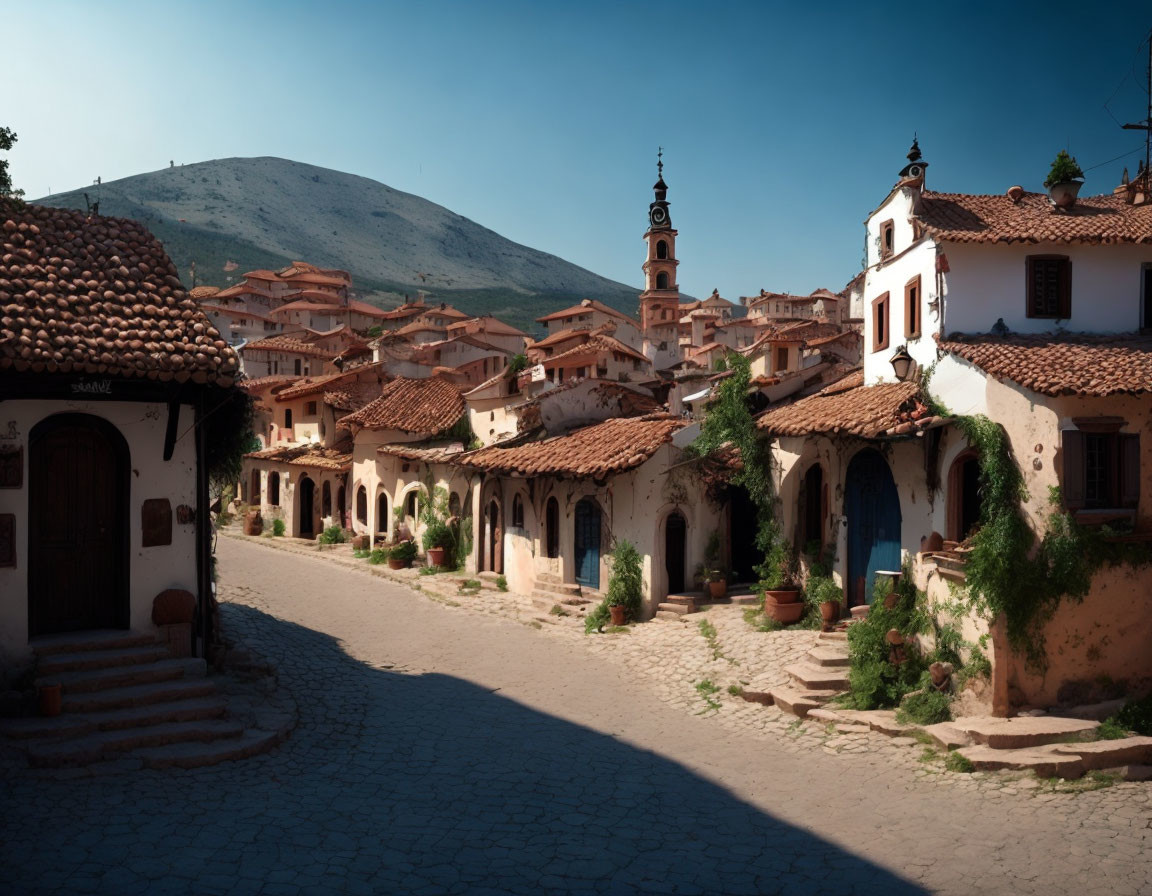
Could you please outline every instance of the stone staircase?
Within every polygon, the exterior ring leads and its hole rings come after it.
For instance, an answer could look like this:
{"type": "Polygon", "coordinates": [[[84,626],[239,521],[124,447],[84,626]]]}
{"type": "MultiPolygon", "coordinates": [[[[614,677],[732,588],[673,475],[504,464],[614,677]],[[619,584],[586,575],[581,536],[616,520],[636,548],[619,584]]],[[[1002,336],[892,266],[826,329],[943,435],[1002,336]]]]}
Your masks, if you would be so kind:
{"type": "Polygon", "coordinates": [[[553,624],[564,618],[553,613],[553,608],[557,606],[568,616],[582,619],[594,605],[594,601],[590,599],[580,585],[573,583],[565,583],[555,574],[542,572],[537,574],[530,597],[533,607],[540,612],[536,617],[537,621],[553,624]]]}
{"type": "Polygon", "coordinates": [[[811,711],[821,707],[840,694],[845,693],[848,687],[849,658],[846,633],[838,631],[820,633],[815,644],[810,650],[803,661],[783,668],[793,681],[787,686],[770,690],[773,703],[785,711],[805,719],[811,711]]]}
{"type": "Polygon", "coordinates": [[[58,716],[0,720],[0,731],[16,742],[34,768],[85,766],[117,760],[132,760],[133,767],[198,767],[257,754],[281,742],[291,724],[249,729],[229,717],[228,704],[206,672],[203,658],[177,658],[151,634],[122,631],[97,631],[40,638],[33,647],[37,660],[35,685],[58,683],[62,686],[62,712],[58,716]]]}
{"type": "Polygon", "coordinates": [[[703,599],[703,594],[684,593],[667,595],[664,601],[658,603],[654,619],[682,620],[685,615],[697,612],[697,599],[703,599]]]}

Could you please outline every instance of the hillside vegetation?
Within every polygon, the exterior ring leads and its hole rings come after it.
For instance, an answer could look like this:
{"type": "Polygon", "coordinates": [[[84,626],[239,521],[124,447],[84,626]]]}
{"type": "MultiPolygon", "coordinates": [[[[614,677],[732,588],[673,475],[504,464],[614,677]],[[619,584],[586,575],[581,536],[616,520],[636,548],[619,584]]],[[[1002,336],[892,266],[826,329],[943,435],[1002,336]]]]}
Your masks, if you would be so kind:
{"type": "Polygon", "coordinates": [[[275,157],[223,159],[169,168],[41,198],[38,203],[82,209],[98,200],[101,214],[139,219],[164,243],[187,285],[192,285],[191,263],[195,262],[195,284],[225,286],[238,281],[245,271],[257,268],[276,269],[296,259],[351,272],[358,295],[388,307],[421,289],[472,314],[494,313],[525,327],[534,318],[584,298],[595,298],[633,315],[637,311],[639,289],[606,279],[555,256],[513,242],[441,206],[366,178],[275,157]]]}

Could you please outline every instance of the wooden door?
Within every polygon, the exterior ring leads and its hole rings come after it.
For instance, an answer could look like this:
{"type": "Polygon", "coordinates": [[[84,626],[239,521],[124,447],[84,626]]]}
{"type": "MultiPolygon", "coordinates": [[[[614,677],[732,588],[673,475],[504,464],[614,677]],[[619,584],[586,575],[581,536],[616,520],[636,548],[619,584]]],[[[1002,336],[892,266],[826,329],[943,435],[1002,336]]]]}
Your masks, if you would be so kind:
{"type": "Polygon", "coordinates": [[[601,520],[600,509],[592,500],[584,499],[577,503],[575,510],[575,524],[574,553],[575,579],[579,584],[598,590],[600,586],[600,564],[601,520]]]}
{"type": "Polygon", "coordinates": [[[304,538],[314,538],[316,533],[314,517],[315,497],[315,486],[310,477],[305,476],[300,479],[300,495],[299,510],[300,514],[299,529],[299,537],[304,538]]]}
{"type": "Polygon", "coordinates": [[[112,425],[99,418],[81,414],[61,414],[50,417],[32,429],[30,441],[29,478],[28,616],[30,637],[77,630],[129,627],[128,571],[128,488],[129,452],[122,436],[112,425]]]}
{"type": "Polygon", "coordinates": [[[848,580],[850,584],[850,600],[854,603],[871,603],[876,570],[901,570],[901,514],[898,493],[888,464],[882,455],[871,449],[864,449],[854,456],[849,465],[846,480],[845,514],[848,522],[848,580]]]}
{"type": "Polygon", "coordinates": [[[678,594],[684,591],[685,583],[685,561],[686,521],[680,513],[674,512],[667,517],[665,532],[665,563],[668,580],[668,594],[678,594]]]}

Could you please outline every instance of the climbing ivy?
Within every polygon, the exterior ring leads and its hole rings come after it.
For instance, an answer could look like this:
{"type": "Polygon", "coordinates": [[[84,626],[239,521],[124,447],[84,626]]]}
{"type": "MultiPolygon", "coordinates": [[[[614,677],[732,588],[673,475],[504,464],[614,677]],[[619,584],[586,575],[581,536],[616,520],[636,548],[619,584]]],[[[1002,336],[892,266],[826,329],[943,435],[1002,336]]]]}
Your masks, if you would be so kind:
{"type": "Polygon", "coordinates": [[[772,473],[771,440],[762,437],[757,430],[748,399],[748,392],[751,380],[750,360],[739,353],[728,352],[724,361],[731,375],[721,380],[706,410],[699,434],[687,450],[699,456],[707,456],[729,447],[737,449],[741,461],[740,468],[730,476],[730,484],[747,490],[757,514],[757,530],[755,546],[765,559],[756,569],[761,579],[771,580],[788,554],[788,549],[781,538],[776,512],[776,495],[772,473]]]}

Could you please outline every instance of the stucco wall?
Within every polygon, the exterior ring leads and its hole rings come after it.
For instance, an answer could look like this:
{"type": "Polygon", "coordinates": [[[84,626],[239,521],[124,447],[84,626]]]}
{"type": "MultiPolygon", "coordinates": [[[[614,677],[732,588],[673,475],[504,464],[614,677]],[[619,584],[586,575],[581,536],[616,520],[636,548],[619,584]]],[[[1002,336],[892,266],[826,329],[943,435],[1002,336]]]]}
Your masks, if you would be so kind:
{"type": "Polygon", "coordinates": [[[0,648],[5,658],[18,659],[28,656],[28,530],[29,436],[34,425],[56,413],[84,413],[107,420],[118,428],[128,443],[131,467],[128,505],[130,626],[135,631],[151,631],[152,598],[169,587],[196,591],[195,524],[179,524],[174,517],[178,505],[195,506],[195,441],[191,431],[195,409],[182,405],[178,431],[185,436],[177,440],[171,461],[162,460],[168,407],[164,404],[105,401],[32,401],[10,400],[0,405],[0,432],[17,434],[14,440],[5,438],[4,445],[24,448],[23,488],[0,490],[0,513],[15,514],[17,565],[13,568],[0,568],[0,648]],[[168,498],[173,514],[171,545],[142,548],[141,507],[145,499],[168,498]]]}

